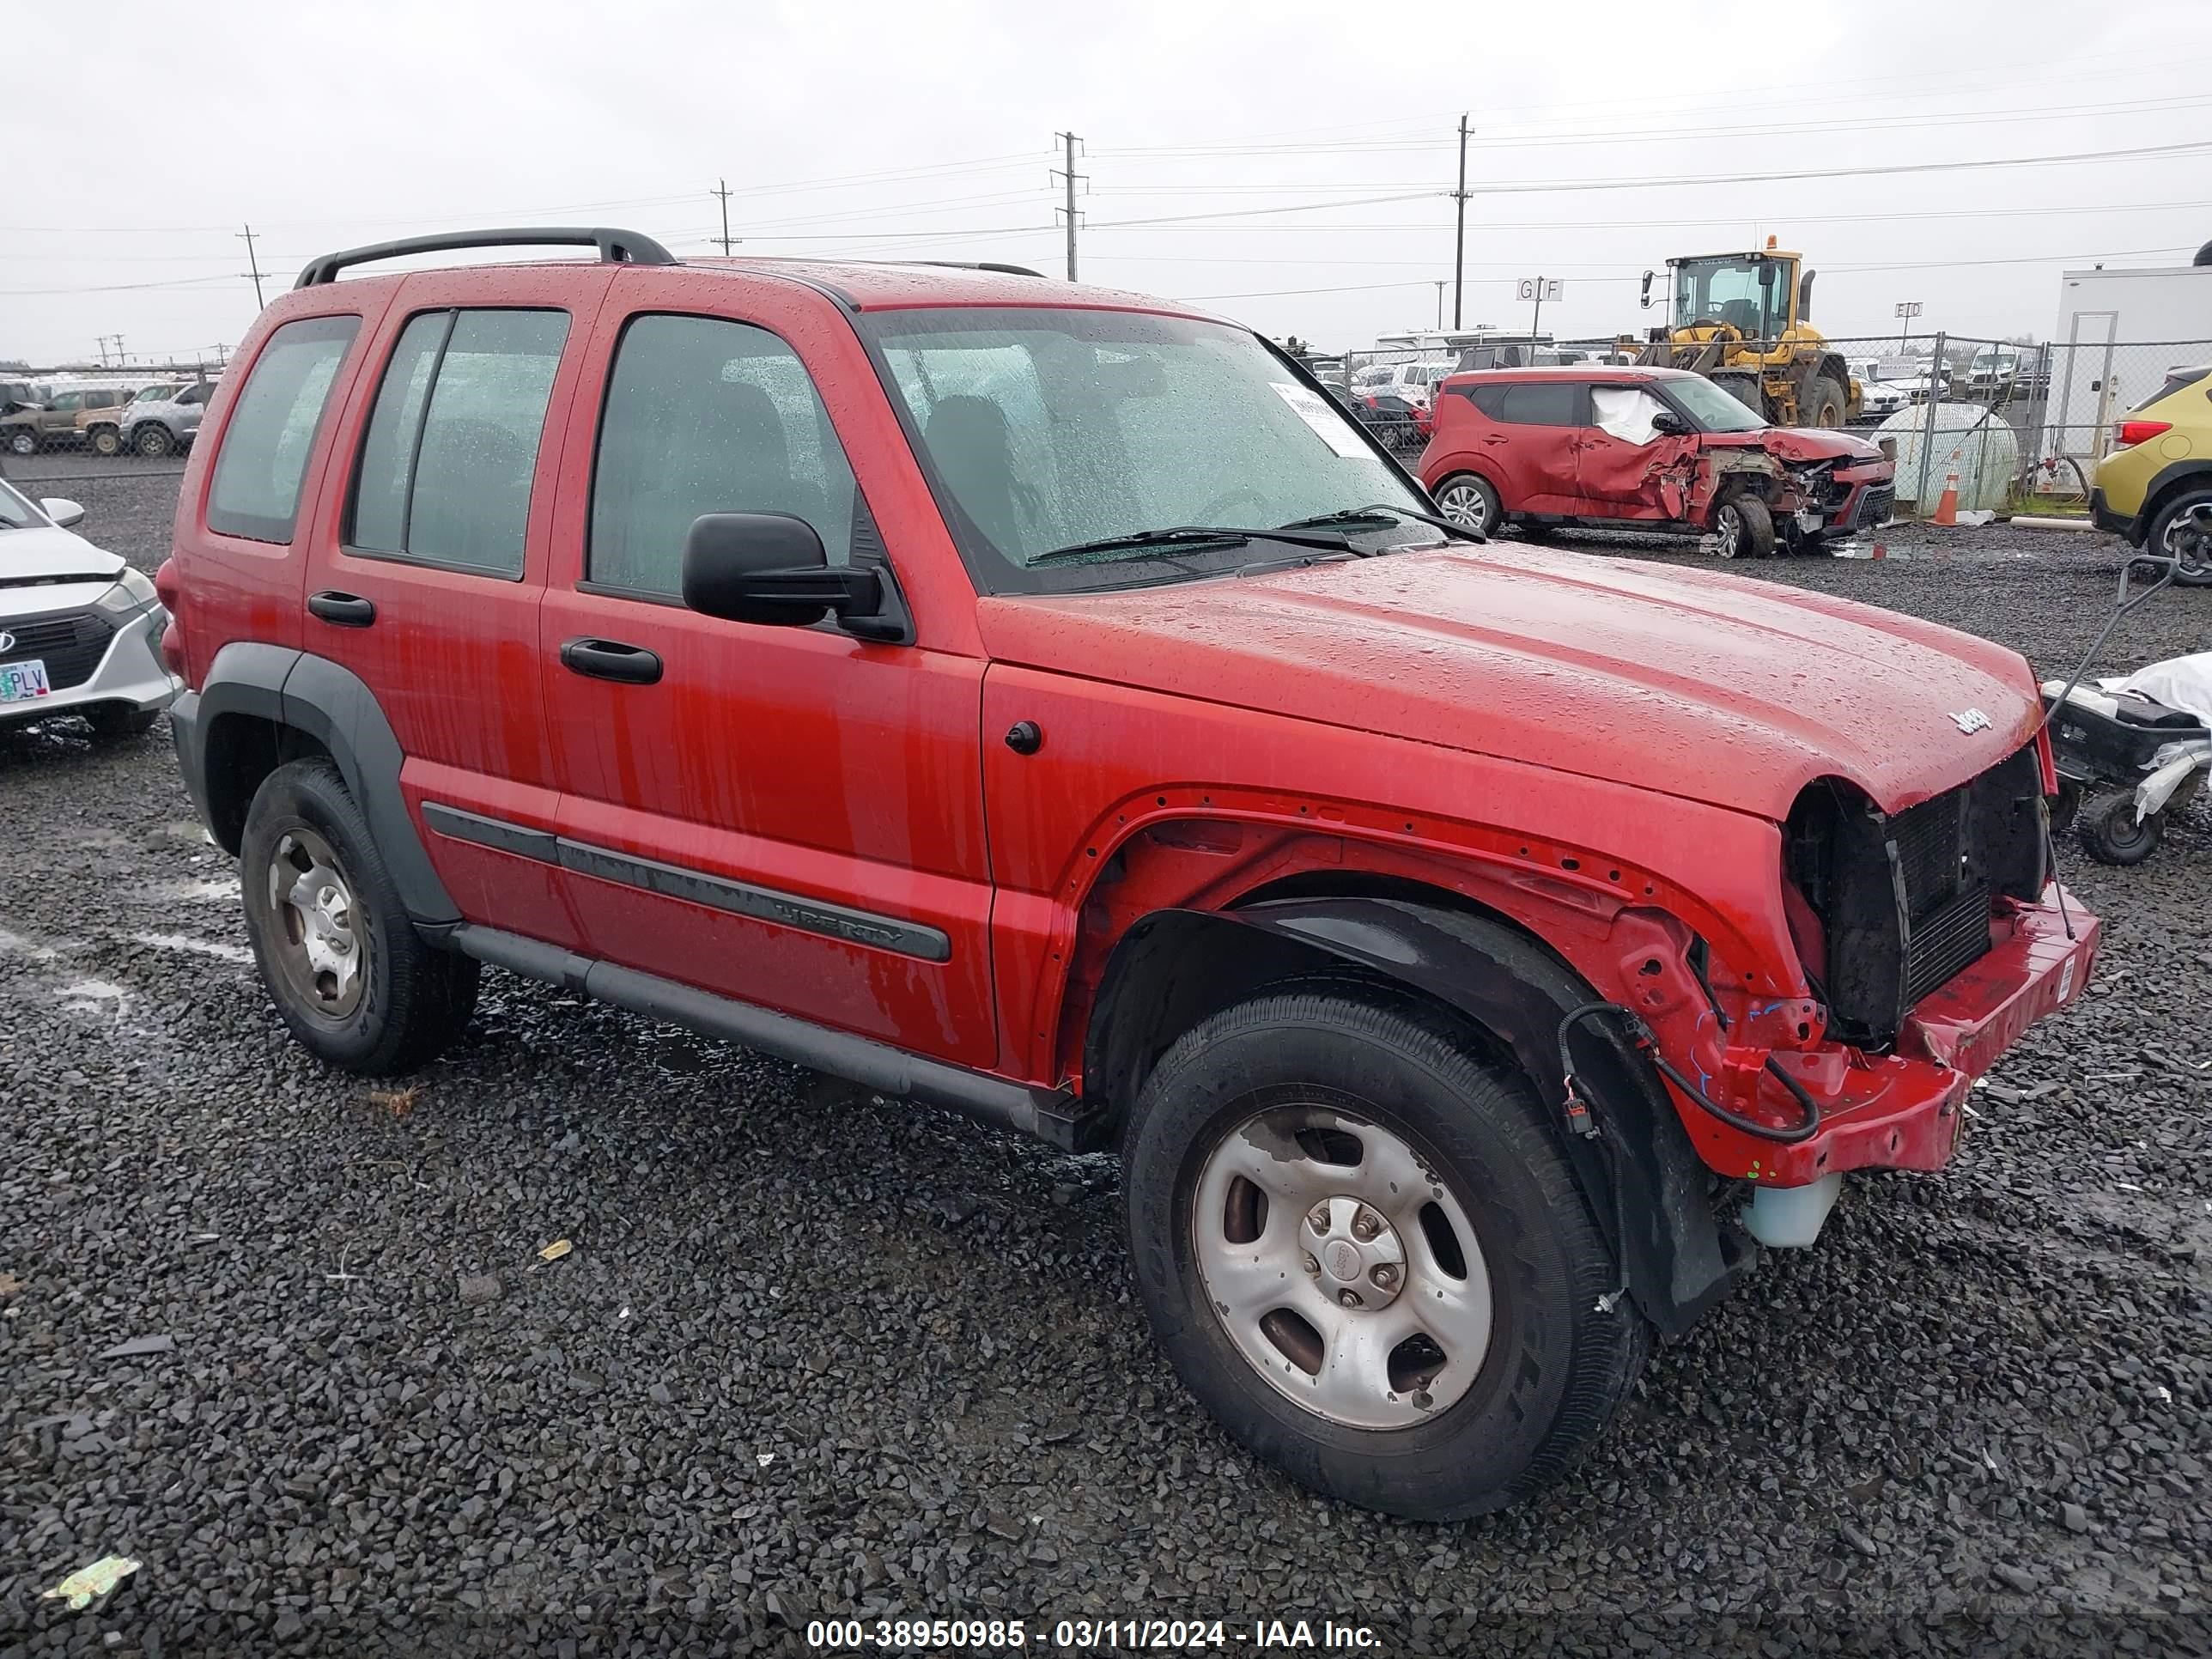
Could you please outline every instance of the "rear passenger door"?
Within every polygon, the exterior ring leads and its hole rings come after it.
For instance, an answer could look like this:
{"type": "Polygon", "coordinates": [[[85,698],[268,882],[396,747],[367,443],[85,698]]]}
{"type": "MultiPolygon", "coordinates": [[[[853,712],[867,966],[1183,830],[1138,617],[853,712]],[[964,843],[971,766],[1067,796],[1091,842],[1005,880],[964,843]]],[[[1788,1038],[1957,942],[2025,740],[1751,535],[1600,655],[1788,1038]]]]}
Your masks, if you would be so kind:
{"type": "Polygon", "coordinates": [[[572,386],[608,276],[593,267],[501,271],[496,306],[486,304],[481,274],[446,271],[408,277],[385,316],[349,399],[336,453],[348,471],[311,543],[302,645],[356,674],[377,699],[404,754],[401,788],[443,884],[466,919],[573,947],[579,937],[555,874],[543,860],[465,830],[483,820],[550,836],[556,822],[557,788],[538,673],[538,611],[545,586],[551,490],[572,386]]]}
{"type": "Polygon", "coordinates": [[[652,273],[626,285],[633,304],[608,307],[592,349],[596,456],[571,456],[553,581],[544,611],[544,673],[562,784],[561,860],[591,956],[959,1064],[988,1067],[997,1060],[979,738],[983,660],[922,614],[912,643],[869,642],[835,629],[746,625],[690,611],[681,601],[682,552],[690,524],[705,513],[792,514],[817,529],[831,562],[895,565],[915,532],[888,516],[880,529],[844,438],[872,408],[878,434],[853,444],[862,477],[872,467],[894,504],[918,482],[849,327],[817,295],[786,284],[652,273]],[[832,420],[820,389],[842,381],[847,410],[866,392],[864,410],[832,420]]]}

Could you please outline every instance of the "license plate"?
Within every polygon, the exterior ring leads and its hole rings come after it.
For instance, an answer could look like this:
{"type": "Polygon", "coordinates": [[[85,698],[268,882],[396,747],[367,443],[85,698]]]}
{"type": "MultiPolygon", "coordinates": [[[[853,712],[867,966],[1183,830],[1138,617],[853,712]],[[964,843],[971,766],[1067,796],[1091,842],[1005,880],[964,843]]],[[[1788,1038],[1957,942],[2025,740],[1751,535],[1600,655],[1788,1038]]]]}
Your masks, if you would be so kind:
{"type": "Polygon", "coordinates": [[[52,690],[45,664],[40,660],[0,664],[0,704],[32,701],[49,696],[52,690]]]}

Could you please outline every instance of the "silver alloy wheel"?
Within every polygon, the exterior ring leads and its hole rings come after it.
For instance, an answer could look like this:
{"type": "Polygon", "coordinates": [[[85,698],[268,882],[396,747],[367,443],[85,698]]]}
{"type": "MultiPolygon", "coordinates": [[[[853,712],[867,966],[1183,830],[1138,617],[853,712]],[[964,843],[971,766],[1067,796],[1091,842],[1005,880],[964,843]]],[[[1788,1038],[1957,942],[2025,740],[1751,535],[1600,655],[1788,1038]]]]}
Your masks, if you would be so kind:
{"type": "Polygon", "coordinates": [[[9,438],[9,449],[18,455],[34,455],[38,449],[38,441],[35,434],[27,428],[20,428],[9,438]]]}
{"type": "Polygon", "coordinates": [[[1480,1373],[1492,1334],[1489,1273],[1464,1207],[1410,1143],[1393,1131],[1332,1106],[1302,1104],[1263,1108],[1230,1129],[1209,1152],[1197,1182],[1192,1219],[1194,1258],[1206,1299],[1238,1353],[1279,1393],[1331,1423],[1387,1431],[1420,1425],[1462,1399],[1480,1373]]]}
{"type": "Polygon", "coordinates": [[[1463,479],[1447,485],[1437,497],[1440,514],[1455,523],[1486,532],[1489,529],[1490,506],[1487,497],[1481,486],[1463,479]]]}
{"type": "Polygon", "coordinates": [[[1741,552],[1744,538],[1744,520],[1740,508],[1732,503],[1723,506],[1715,519],[1718,556],[1728,559],[1736,558],[1741,552]]]}
{"type": "Polygon", "coordinates": [[[366,988],[365,941],[357,927],[354,898],[342,866],[326,842],[304,827],[283,833],[271,855],[267,876],[270,910],[282,936],[271,941],[276,963],[301,1005],[333,1019],[346,1018],[358,1006],[366,988]]]}
{"type": "Polygon", "coordinates": [[[2212,501],[2198,502],[2186,513],[2177,514],[2166,526],[2160,551],[2179,560],[2179,569],[2196,575],[2212,572],[2212,501]]]}

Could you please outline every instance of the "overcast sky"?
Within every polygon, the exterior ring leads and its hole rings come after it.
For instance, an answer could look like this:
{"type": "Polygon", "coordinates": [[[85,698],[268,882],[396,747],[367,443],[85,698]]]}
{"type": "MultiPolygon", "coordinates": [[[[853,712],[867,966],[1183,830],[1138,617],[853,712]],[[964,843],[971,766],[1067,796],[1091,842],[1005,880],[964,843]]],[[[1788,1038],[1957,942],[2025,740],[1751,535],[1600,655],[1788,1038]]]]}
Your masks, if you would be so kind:
{"type": "Polygon", "coordinates": [[[738,252],[1004,259],[1062,271],[1054,131],[1082,134],[1082,278],[1200,301],[1266,331],[1340,348],[1437,319],[1437,279],[1450,277],[1456,119],[1471,115],[1466,322],[1526,323],[1516,276],[1565,279],[1543,323],[1562,337],[1641,329],[1637,274],[1668,257],[1782,238],[1820,269],[1814,319],[1833,335],[1888,331],[1898,300],[1923,302],[1921,326],[1973,334],[2050,333],[2066,265],[2184,264],[2212,232],[2212,6],[2204,0],[1950,0],[1941,5],[1852,0],[1559,0],[1520,6],[1164,1],[1073,8],[1010,1],[575,4],[573,0],[311,0],[19,4],[5,25],[10,91],[0,111],[0,359],[87,360],[114,333],[134,359],[234,343],[257,309],[239,230],[251,222],[271,298],[319,251],[444,228],[534,222],[611,222],[655,234],[679,252],[712,251],[724,177],[738,252]],[[1890,167],[2194,144],[2187,153],[2031,166],[1699,185],[1713,176],[1890,167]]]}

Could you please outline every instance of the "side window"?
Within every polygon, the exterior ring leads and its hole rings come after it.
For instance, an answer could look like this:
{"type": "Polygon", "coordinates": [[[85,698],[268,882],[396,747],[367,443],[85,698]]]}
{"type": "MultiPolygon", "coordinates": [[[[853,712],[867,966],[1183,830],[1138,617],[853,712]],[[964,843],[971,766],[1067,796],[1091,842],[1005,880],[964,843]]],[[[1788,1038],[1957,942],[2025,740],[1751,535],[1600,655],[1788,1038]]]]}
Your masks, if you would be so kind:
{"type": "Polygon", "coordinates": [[[181,405],[203,405],[207,402],[211,388],[201,383],[186,388],[176,396],[175,401],[181,405]]]}
{"type": "Polygon", "coordinates": [[[1572,382],[1522,382],[1509,386],[1504,401],[1503,419],[1512,423],[1553,426],[1574,426],[1583,424],[1583,385],[1572,382]]]}
{"type": "Polygon", "coordinates": [[[1642,386],[1594,386],[1589,389],[1594,425],[1613,436],[1639,447],[1649,443],[1657,435],[1654,421],[1663,407],[1655,394],[1642,386]]]}
{"type": "Polygon", "coordinates": [[[386,369],[361,455],[345,541],[351,550],[513,577],[522,572],[531,493],[552,386],[569,326],[566,312],[530,310],[470,310],[419,313],[404,328],[386,369]]]}
{"type": "Polygon", "coordinates": [[[1511,389],[1506,385],[1486,384],[1469,388],[1467,392],[1480,410],[1492,421],[1504,421],[1506,394],[1511,389]]]}
{"type": "Polygon", "coordinates": [[[359,325],[359,317],[348,315],[301,319],[276,329],[259,353],[225,428],[210,490],[206,525],[216,532],[268,542],[288,543],[292,539],[303,474],[336,375],[359,325]]]}
{"type": "Polygon", "coordinates": [[[776,335],[745,324],[700,317],[653,313],[632,319],[618,343],[600,425],[586,564],[586,580],[611,587],[655,595],[680,594],[683,547],[690,526],[701,515],[722,512],[778,513],[802,518],[817,531],[832,565],[851,562],[857,494],[853,473],[811,382],[798,356],[776,335]]]}
{"type": "Polygon", "coordinates": [[[79,392],[64,392],[55,397],[49,406],[54,411],[64,412],[75,411],[83,406],[85,394],[79,392]]]}

